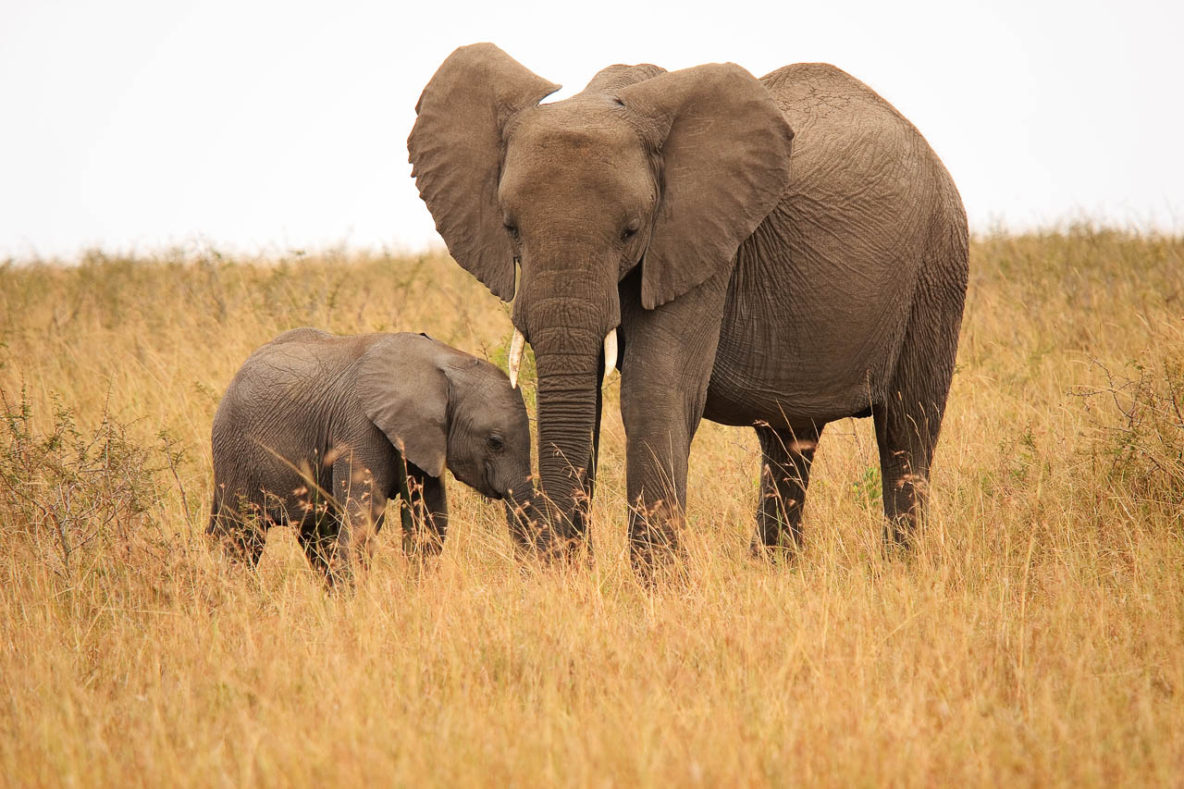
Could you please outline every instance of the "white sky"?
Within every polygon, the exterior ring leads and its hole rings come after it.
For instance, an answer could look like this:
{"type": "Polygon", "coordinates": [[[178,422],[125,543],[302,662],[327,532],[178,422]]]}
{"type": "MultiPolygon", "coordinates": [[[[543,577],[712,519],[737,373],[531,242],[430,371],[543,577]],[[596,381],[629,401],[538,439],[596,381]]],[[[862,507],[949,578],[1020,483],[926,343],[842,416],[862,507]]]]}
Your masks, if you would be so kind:
{"type": "Polygon", "coordinates": [[[271,253],[337,245],[415,250],[440,243],[410,178],[405,144],[418,94],[441,61],[458,45],[491,40],[532,70],[574,93],[603,65],[649,61],[671,69],[730,59],[759,76],[789,62],[831,61],[871,85],[915,123],[945,161],[963,195],[974,229],[1024,228],[1087,216],[1121,225],[1184,232],[1184,3],[1147,0],[1112,2],[862,0],[804,3],[790,0],[656,3],[620,0],[584,4],[517,0],[311,3],[225,0],[0,0],[0,257],[73,256],[86,246],[145,253],[172,245],[212,244],[228,251],[271,253]]]}

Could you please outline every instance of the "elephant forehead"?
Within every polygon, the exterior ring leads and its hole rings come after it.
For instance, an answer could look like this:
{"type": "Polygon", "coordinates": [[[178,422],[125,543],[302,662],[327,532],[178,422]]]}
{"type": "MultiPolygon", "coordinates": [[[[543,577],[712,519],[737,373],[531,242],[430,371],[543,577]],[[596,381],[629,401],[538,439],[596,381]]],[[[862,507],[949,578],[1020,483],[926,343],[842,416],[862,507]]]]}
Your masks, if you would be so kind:
{"type": "Polygon", "coordinates": [[[557,105],[546,105],[537,108],[515,126],[507,142],[505,172],[507,177],[519,175],[537,182],[542,177],[567,180],[573,175],[597,179],[609,179],[633,168],[644,169],[647,165],[644,149],[636,132],[619,113],[604,109],[577,111],[557,105]]]}
{"type": "Polygon", "coordinates": [[[528,433],[527,414],[520,396],[510,396],[508,384],[506,387],[494,386],[476,387],[461,398],[454,411],[454,420],[479,434],[495,432],[501,433],[503,438],[516,440],[520,432],[528,433]]]}
{"type": "Polygon", "coordinates": [[[476,364],[468,365],[458,374],[451,376],[458,385],[455,393],[458,400],[470,407],[497,412],[511,412],[519,408],[524,409],[521,391],[511,387],[507,375],[500,368],[485,360],[474,360],[476,364]]]}

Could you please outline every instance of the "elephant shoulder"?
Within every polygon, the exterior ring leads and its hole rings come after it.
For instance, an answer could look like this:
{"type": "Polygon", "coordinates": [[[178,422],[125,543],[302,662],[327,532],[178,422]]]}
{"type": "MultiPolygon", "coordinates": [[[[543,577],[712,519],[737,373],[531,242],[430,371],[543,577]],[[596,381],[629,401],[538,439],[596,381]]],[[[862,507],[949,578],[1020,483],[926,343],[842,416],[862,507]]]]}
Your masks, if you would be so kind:
{"type": "Polygon", "coordinates": [[[911,171],[921,175],[916,184],[930,181],[940,166],[920,131],[889,102],[864,83],[841,69],[827,63],[802,63],[784,67],[761,78],[795,132],[794,153],[795,181],[803,188],[812,181],[837,185],[835,179],[851,178],[850,188],[858,190],[868,179],[892,181],[904,171],[911,171]]]}

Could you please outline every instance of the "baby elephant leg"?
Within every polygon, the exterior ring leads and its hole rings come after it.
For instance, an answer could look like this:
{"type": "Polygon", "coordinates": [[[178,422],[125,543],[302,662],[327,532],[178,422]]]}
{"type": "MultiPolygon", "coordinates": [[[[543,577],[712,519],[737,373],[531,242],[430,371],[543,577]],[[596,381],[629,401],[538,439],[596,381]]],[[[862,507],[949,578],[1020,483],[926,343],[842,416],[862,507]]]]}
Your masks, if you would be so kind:
{"type": "Polygon", "coordinates": [[[297,538],[311,566],[318,572],[327,577],[331,575],[333,558],[340,522],[337,512],[327,511],[308,518],[300,525],[297,538]]]}
{"type": "Polygon", "coordinates": [[[253,568],[257,566],[265,545],[268,519],[261,506],[239,501],[238,507],[230,507],[226,501],[220,501],[216,498],[208,527],[206,532],[216,543],[224,555],[237,563],[241,563],[253,568]]]}
{"type": "Polygon", "coordinates": [[[412,465],[408,465],[404,488],[400,492],[405,504],[403,508],[403,544],[405,554],[410,557],[428,557],[438,555],[442,549],[448,526],[448,516],[445,486],[442,478],[432,477],[412,465]]]}
{"type": "Polygon", "coordinates": [[[334,495],[340,508],[340,526],[337,533],[331,565],[331,572],[335,579],[340,580],[351,578],[356,563],[368,564],[374,536],[380,527],[386,503],[385,491],[386,487],[376,480],[369,466],[349,453],[333,462],[333,483],[334,495]]]}
{"type": "Polygon", "coordinates": [[[312,568],[327,578],[331,576],[333,559],[341,518],[333,500],[331,476],[322,480],[309,471],[304,471],[304,484],[294,491],[294,499],[289,506],[289,513],[299,513],[299,518],[291,518],[292,525],[296,527],[296,537],[312,568]]]}

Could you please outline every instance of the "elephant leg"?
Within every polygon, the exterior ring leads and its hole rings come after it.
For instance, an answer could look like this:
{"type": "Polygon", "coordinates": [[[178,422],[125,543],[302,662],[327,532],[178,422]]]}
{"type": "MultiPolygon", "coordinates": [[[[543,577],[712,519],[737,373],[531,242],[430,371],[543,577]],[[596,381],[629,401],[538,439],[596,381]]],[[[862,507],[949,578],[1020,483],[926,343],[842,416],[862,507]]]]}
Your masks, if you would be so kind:
{"type": "Polygon", "coordinates": [[[306,519],[297,532],[297,538],[311,566],[326,578],[330,578],[335,546],[340,526],[338,514],[334,512],[325,512],[306,519]]]}
{"type": "Polygon", "coordinates": [[[652,311],[640,308],[637,290],[627,286],[640,279],[633,275],[621,284],[623,340],[621,398],[622,417],[627,439],[626,463],[629,533],[634,569],[646,577],[659,563],[676,555],[685,511],[689,449],[702,416],[719,338],[719,321],[710,318],[722,314],[728,271],[723,272],[689,293],[652,311]]]}
{"type": "Polygon", "coordinates": [[[356,455],[346,453],[333,462],[333,484],[334,494],[341,511],[341,524],[335,541],[331,572],[336,579],[347,579],[351,577],[354,566],[359,563],[365,565],[369,560],[372,540],[380,525],[386,502],[385,489],[375,478],[369,465],[356,455]]]}
{"type": "Polygon", "coordinates": [[[265,546],[268,522],[267,517],[258,506],[242,502],[242,508],[250,511],[246,515],[241,512],[228,510],[223,503],[215,503],[216,510],[212,515],[206,532],[219,547],[224,555],[235,562],[253,568],[257,566],[265,546]]]}
{"type": "Polygon", "coordinates": [[[931,465],[939,434],[954,366],[965,288],[965,247],[963,238],[961,247],[936,247],[922,273],[912,315],[886,400],[872,407],[881,466],[883,506],[887,521],[884,536],[886,549],[907,548],[924,516],[931,465]],[[961,265],[944,265],[942,260],[951,256],[961,260],[961,265]],[[961,276],[938,276],[934,274],[951,270],[963,272],[961,276]]]}
{"type": "Polygon", "coordinates": [[[764,424],[756,427],[762,454],[760,489],[760,501],[756,512],[757,528],[751,547],[753,555],[761,555],[772,549],[797,550],[802,543],[801,524],[802,512],[815,450],[823,427],[810,422],[792,428],[776,429],[764,424]]]}
{"type": "Polygon", "coordinates": [[[410,557],[428,557],[438,555],[442,549],[448,526],[448,511],[445,484],[442,478],[433,477],[413,466],[408,464],[405,479],[405,486],[401,493],[405,504],[402,508],[403,544],[404,553],[410,557]]]}
{"type": "Polygon", "coordinates": [[[638,572],[647,576],[658,563],[671,558],[679,548],[679,535],[684,519],[686,495],[687,461],[692,435],[682,422],[686,413],[672,413],[685,410],[666,404],[664,420],[681,423],[662,433],[659,429],[646,430],[635,422],[632,430],[628,427],[627,469],[628,527],[632,562],[638,572]]]}
{"type": "Polygon", "coordinates": [[[887,522],[884,535],[886,549],[907,548],[925,513],[931,462],[938,438],[945,402],[945,387],[936,395],[918,394],[913,387],[907,385],[896,390],[886,403],[872,406],[881,467],[883,506],[887,522]]]}
{"type": "Polygon", "coordinates": [[[341,523],[341,515],[332,499],[332,463],[327,466],[327,473],[314,472],[304,468],[301,473],[304,484],[293,493],[293,499],[288,502],[286,510],[289,514],[289,522],[296,527],[296,537],[311,567],[329,581],[331,577],[336,542],[341,523]]]}
{"type": "Polygon", "coordinates": [[[927,415],[919,403],[907,408],[901,398],[894,403],[872,407],[880,458],[884,512],[887,519],[884,536],[886,549],[896,547],[907,548],[924,513],[931,458],[938,437],[932,414],[927,415]]]}

